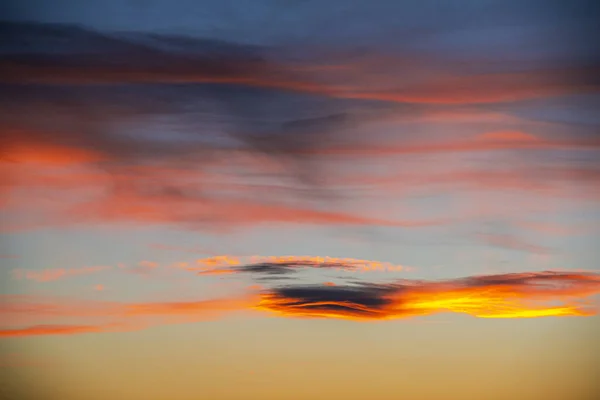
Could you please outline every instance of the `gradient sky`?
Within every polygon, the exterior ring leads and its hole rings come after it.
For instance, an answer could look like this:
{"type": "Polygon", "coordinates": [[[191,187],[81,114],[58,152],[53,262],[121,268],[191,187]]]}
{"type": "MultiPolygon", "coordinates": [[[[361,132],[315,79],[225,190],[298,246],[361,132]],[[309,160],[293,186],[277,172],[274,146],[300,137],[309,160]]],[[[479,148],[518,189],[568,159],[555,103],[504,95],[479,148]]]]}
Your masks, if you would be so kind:
{"type": "Polygon", "coordinates": [[[598,5],[591,1],[272,1],[116,1],[28,1],[2,3],[0,58],[1,201],[0,386],[9,398],[78,400],[83,399],[327,399],[530,400],[593,399],[600,391],[593,372],[598,369],[599,302],[600,135],[597,34],[598,5]]]}

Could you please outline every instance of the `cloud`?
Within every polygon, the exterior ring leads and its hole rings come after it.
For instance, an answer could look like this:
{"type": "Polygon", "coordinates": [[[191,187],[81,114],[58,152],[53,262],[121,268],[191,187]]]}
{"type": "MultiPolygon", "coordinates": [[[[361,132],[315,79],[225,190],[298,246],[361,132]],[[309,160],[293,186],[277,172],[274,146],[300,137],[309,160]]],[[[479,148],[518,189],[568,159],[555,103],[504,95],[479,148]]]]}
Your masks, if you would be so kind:
{"type": "Polygon", "coordinates": [[[593,223],[586,223],[574,225],[565,225],[545,222],[521,220],[511,221],[511,224],[521,229],[529,230],[544,234],[563,236],[570,236],[583,235],[592,233],[598,229],[597,224],[593,223]]]}
{"type": "Polygon", "coordinates": [[[520,132],[524,135],[519,137],[514,135],[510,136],[500,135],[496,132],[490,132],[491,136],[483,134],[471,140],[439,141],[423,141],[422,143],[404,144],[387,143],[386,145],[356,146],[351,145],[332,147],[323,147],[316,150],[319,154],[334,156],[371,156],[375,157],[386,156],[418,154],[422,155],[431,154],[469,152],[481,152],[515,150],[544,150],[563,149],[597,150],[600,146],[600,141],[596,140],[567,139],[563,140],[549,140],[537,139],[523,140],[523,136],[530,134],[520,132]]]}
{"type": "Polygon", "coordinates": [[[204,318],[216,316],[229,311],[236,311],[245,309],[249,305],[252,298],[251,296],[241,296],[238,298],[226,298],[213,300],[195,301],[143,303],[136,303],[124,305],[123,311],[126,316],[160,316],[194,318],[204,318]]]}
{"type": "Polygon", "coordinates": [[[8,83],[49,84],[130,84],[149,83],[172,84],[229,84],[304,93],[342,99],[378,101],[396,103],[449,104],[484,104],[509,102],[581,93],[595,93],[598,89],[593,84],[582,85],[564,77],[590,73],[584,69],[575,69],[568,71],[536,71],[532,73],[508,74],[486,74],[445,77],[428,82],[409,85],[405,82],[390,79],[387,85],[398,89],[378,90],[369,90],[369,83],[361,85],[364,76],[377,71],[356,71],[350,84],[340,85],[313,82],[310,78],[288,77],[292,71],[282,71],[275,68],[256,71],[244,72],[238,71],[238,75],[222,74],[213,72],[202,73],[203,65],[190,64],[187,71],[150,71],[125,69],[79,68],[54,68],[25,66],[21,64],[4,63],[0,68],[3,73],[3,80],[8,83]],[[199,71],[188,71],[197,66],[199,71]],[[273,74],[269,80],[269,73],[273,74]]]}
{"type": "MultiPolygon", "coordinates": [[[[25,60],[14,54],[0,61],[0,75],[5,83],[86,84],[164,83],[179,84],[227,84],[298,92],[343,99],[354,99],[404,103],[457,104],[493,103],[595,91],[599,88],[591,77],[595,68],[584,65],[577,65],[566,68],[528,70],[520,72],[506,71],[480,72],[474,65],[470,71],[463,72],[464,66],[458,61],[432,59],[431,55],[412,53],[414,60],[387,54],[376,54],[372,51],[365,52],[362,59],[343,57],[343,51],[330,49],[329,53],[338,55],[337,65],[331,69],[331,55],[325,59],[297,65],[281,60],[284,49],[250,46],[204,39],[182,38],[190,44],[182,49],[180,45],[181,37],[138,34],[135,38],[131,36],[101,33],[65,25],[4,24],[4,29],[11,33],[7,35],[20,48],[19,39],[29,32],[30,54],[25,60]],[[71,63],[49,57],[46,48],[56,30],[80,45],[69,50],[71,63]],[[71,50],[80,46],[88,53],[71,50]]],[[[484,61],[473,59],[472,64],[486,66],[484,61]]]]}
{"type": "MultiPolygon", "coordinates": [[[[307,51],[298,63],[278,53],[282,50],[192,38],[102,33],[70,25],[4,24],[9,43],[0,55],[0,76],[9,81],[0,92],[1,208],[6,217],[2,228],[6,231],[105,223],[169,225],[184,229],[225,230],[267,224],[310,224],[355,226],[420,227],[448,224],[454,219],[414,219],[372,215],[380,209],[361,205],[360,210],[349,210],[340,202],[355,199],[352,184],[336,177],[337,171],[354,168],[358,163],[384,157],[518,150],[600,149],[600,142],[577,137],[553,140],[528,132],[513,118],[499,114],[498,107],[476,105],[481,103],[593,90],[595,83],[577,78],[584,68],[574,63],[572,69],[553,70],[489,71],[489,65],[470,69],[414,54],[400,56],[372,51],[344,55],[345,49],[321,52],[307,51]],[[490,129],[469,139],[407,140],[404,132],[395,143],[381,143],[360,130],[365,124],[387,119],[417,122],[445,121],[464,122],[476,119],[490,129]],[[22,38],[27,37],[31,52],[24,60],[22,38]],[[70,40],[70,46],[55,40],[57,31],[70,40]],[[47,51],[56,47],[64,55],[56,58],[47,51]],[[356,137],[368,137],[367,143],[355,143],[356,137]],[[53,79],[63,80],[65,84],[47,84],[53,79]],[[496,128],[495,123],[511,126],[496,128]]],[[[500,172],[487,176],[479,171],[459,176],[450,174],[431,178],[441,184],[473,182],[488,188],[545,188],[544,182],[529,186],[532,180],[500,172]]],[[[596,174],[583,168],[574,177],[594,183],[596,174]]],[[[418,175],[410,183],[432,182],[418,175]]]]}
{"type": "MultiPolygon", "coordinates": [[[[335,202],[343,199],[326,199],[317,193],[342,194],[362,187],[386,198],[391,193],[377,193],[377,188],[395,191],[400,190],[405,194],[431,189],[446,190],[463,189],[513,191],[563,198],[598,199],[594,184],[599,178],[598,169],[592,166],[513,165],[486,169],[478,168],[437,171],[410,169],[390,176],[354,175],[308,183],[305,191],[300,190],[302,185],[263,185],[260,178],[254,183],[242,175],[251,171],[242,164],[231,169],[242,156],[225,152],[218,156],[222,161],[182,167],[172,160],[163,160],[160,165],[138,164],[139,160],[123,158],[110,166],[88,162],[72,165],[18,163],[8,167],[0,189],[3,193],[3,211],[8,214],[2,229],[8,231],[28,230],[48,226],[70,226],[85,224],[128,223],[138,225],[174,225],[186,229],[233,229],[273,223],[327,225],[420,227],[437,226],[454,222],[455,217],[423,219],[374,217],[364,206],[361,210],[334,211],[335,202]],[[217,173],[220,168],[231,168],[217,173]]],[[[543,139],[523,140],[527,133],[511,134],[492,132],[469,140],[455,141],[413,141],[403,144],[320,146],[306,153],[313,162],[327,161],[343,170],[345,161],[367,160],[371,157],[406,155],[428,155],[505,150],[599,149],[597,141],[575,139],[553,140],[543,139]]],[[[274,180],[285,181],[285,174],[274,170],[274,180]]],[[[300,148],[292,147],[287,154],[305,152],[300,148]]],[[[258,166],[257,173],[262,174],[268,171],[258,166]]]]}
{"type": "Polygon", "coordinates": [[[235,297],[192,301],[154,302],[133,302],[129,303],[66,299],[31,295],[11,296],[0,296],[2,303],[0,310],[4,327],[0,331],[0,337],[111,332],[120,332],[144,329],[158,325],[187,323],[211,320],[232,312],[248,310],[257,301],[255,292],[251,290],[235,297]],[[34,325],[22,328],[14,326],[33,322],[34,325]],[[81,324],[71,321],[86,320],[94,323],[81,324]],[[53,323],[38,323],[41,321],[53,321],[53,323]]]}
{"type": "Polygon", "coordinates": [[[72,268],[68,269],[62,268],[52,268],[39,270],[13,269],[13,276],[18,279],[34,280],[40,282],[45,282],[54,281],[71,276],[85,275],[107,270],[113,268],[110,266],[88,266],[90,267],[72,268]]]}
{"type": "Polygon", "coordinates": [[[4,149],[1,160],[5,162],[9,162],[23,164],[35,164],[55,166],[59,166],[90,163],[102,160],[102,155],[94,152],[94,151],[81,148],[54,145],[47,143],[25,145],[24,143],[12,143],[10,147],[4,149]]]}
{"type": "Polygon", "coordinates": [[[40,325],[38,326],[33,326],[24,328],[0,330],[0,337],[17,337],[28,336],[51,335],[67,335],[87,333],[96,333],[105,331],[105,328],[101,326],[77,325],[40,325]]]}
{"type": "Polygon", "coordinates": [[[140,198],[133,196],[118,196],[107,198],[103,201],[86,204],[72,210],[72,215],[76,220],[99,223],[128,221],[143,223],[168,224],[172,223],[190,227],[222,223],[226,225],[234,226],[255,225],[264,223],[338,224],[347,225],[372,225],[413,227],[435,225],[443,222],[434,220],[397,221],[381,219],[332,211],[323,211],[267,202],[257,202],[226,199],[214,199],[200,202],[200,207],[197,200],[176,195],[165,195],[148,198],[140,198]]]}
{"type": "Polygon", "coordinates": [[[482,275],[442,281],[432,281],[403,279],[388,283],[333,284],[329,282],[319,285],[295,284],[266,288],[259,286],[247,289],[238,295],[215,299],[171,301],[167,302],[119,302],[81,301],[34,296],[2,296],[0,310],[5,326],[0,332],[1,337],[130,331],[158,325],[200,322],[226,316],[233,312],[249,311],[273,313],[281,317],[349,319],[359,321],[376,321],[397,319],[443,313],[460,313],[482,318],[530,318],[556,316],[588,316],[596,314],[596,309],[588,298],[600,294],[600,274],[590,272],[546,271],[541,272],[482,275]],[[96,320],[96,323],[73,323],[74,319],[96,320]],[[27,328],[14,325],[32,323],[27,328]]]}
{"type": "Polygon", "coordinates": [[[186,265],[182,268],[192,271],[198,271],[198,275],[213,275],[247,273],[267,277],[290,275],[304,268],[328,269],[337,271],[356,272],[365,272],[372,271],[389,272],[408,271],[409,267],[386,262],[358,259],[315,256],[258,256],[240,257],[229,255],[224,255],[196,260],[195,265],[190,266],[186,265]]]}
{"type": "MultiPolygon", "coordinates": [[[[125,168],[117,175],[111,176],[97,172],[78,172],[45,170],[31,173],[24,169],[12,174],[16,181],[4,187],[7,201],[3,209],[13,212],[3,225],[3,229],[34,229],[41,226],[69,226],[82,224],[129,223],[141,225],[176,225],[185,229],[235,228],[270,223],[323,224],[337,224],[358,226],[373,225],[412,227],[435,225],[446,222],[434,220],[402,220],[396,221],[323,209],[316,209],[310,204],[291,204],[286,198],[278,198],[276,191],[270,190],[268,198],[260,187],[228,187],[222,183],[203,179],[201,174],[197,175],[160,169],[140,169],[129,171],[125,168]],[[37,191],[52,195],[43,197],[31,195],[37,191]],[[10,218],[17,218],[17,222],[11,224],[10,218]]],[[[224,176],[225,181],[236,174],[224,176]]]]}
{"type": "Polygon", "coordinates": [[[416,281],[405,280],[395,284],[379,285],[367,284],[348,286],[331,286],[309,285],[287,286],[265,292],[257,309],[275,313],[284,317],[323,318],[336,318],[356,320],[385,320],[427,315],[446,312],[462,313],[484,318],[528,318],[552,316],[586,316],[595,314],[595,310],[580,301],[584,297],[600,294],[600,275],[591,273],[542,272],[532,273],[481,276],[438,282],[416,281]],[[563,304],[554,305],[557,301],[563,304]]]}
{"type": "Polygon", "coordinates": [[[490,141],[495,141],[518,142],[535,142],[540,140],[539,138],[531,134],[519,131],[496,131],[494,132],[487,132],[480,135],[476,137],[477,140],[490,141]]]}
{"type": "MultiPolygon", "coordinates": [[[[268,204],[254,200],[262,215],[269,206],[286,222],[307,219],[353,219],[336,213],[302,212],[296,217],[293,209],[284,210],[285,206],[271,205],[298,196],[295,192],[301,192],[305,198],[318,198],[324,190],[310,157],[296,150],[308,151],[331,137],[334,130],[347,126],[349,105],[307,96],[291,96],[287,93],[229,85],[128,85],[129,81],[122,85],[95,86],[59,85],[4,85],[0,101],[3,111],[0,116],[3,204],[5,209],[26,203],[42,211],[39,203],[55,196],[25,196],[14,200],[19,189],[62,191],[70,188],[69,203],[86,203],[74,211],[78,219],[97,212],[101,218],[117,215],[139,221],[181,223],[195,218],[207,220],[215,213],[209,209],[196,216],[191,213],[175,217],[174,203],[157,211],[153,200],[192,204],[198,209],[210,202],[213,209],[223,202],[228,209],[216,212],[223,216],[247,203],[247,195],[257,196],[267,184],[255,179],[246,179],[245,174],[273,174],[278,181],[289,180],[288,187],[272,183],[268,204]],[[88,195],[76,190],[80,185],[90,188],[88,195]],[[36,109],[36,118],[30,118],[30,109],[36,109]],[[99,202],[89,201],[89,197],[101,198],[99,202]]],[[[111,54],[89,59],[94,51],[73,55],[84,76],[93,77],[96,72],[111,75],[120,71],[139,73],[144,68],[160,72],[166,69],[176,74],[205,73],[224,83],[237,81],[238,77],[258,69],[267,76],[271,75],[270,64],[250,46],[240,46],[212,41],[199,41],[196,48],[201,54],[178,56],[178,52],[164,51],[128,38],[106,35],[75,27],[37,24],[7,24],[3,28],[14,33],[15,48],[21,49],[24,34],[36,49],[36,39],[52,41],[57,30],[92,50],[97,46],[111,54]],[[233,81],[217,78],[222,74],[234,77],[233,81]]],[[[28,67],[12,69],[21,52],[0,55],[0,70],[13,71],[16,78],[28,76],[28,67]]],[[[44,59],[33,66],[49,72],[49,76],[61,75],[43,45],[37,55],[44,59]]],[[[175,45],[182,39],[147,37],[151,41],[163,41],[175,45]]],[[[27,227],[27,223],[8,224],[8,226],[27,227]]],[[[253,211],[241,209],[239,213],[246,215],[253,211]]],[[[47,214],[60,215],[54,209],[47,214]]],[[[355,217],[353,223],[364,224],[355,217]]],[[[78,76],[77,70],[67,75],[78,76]]]]}

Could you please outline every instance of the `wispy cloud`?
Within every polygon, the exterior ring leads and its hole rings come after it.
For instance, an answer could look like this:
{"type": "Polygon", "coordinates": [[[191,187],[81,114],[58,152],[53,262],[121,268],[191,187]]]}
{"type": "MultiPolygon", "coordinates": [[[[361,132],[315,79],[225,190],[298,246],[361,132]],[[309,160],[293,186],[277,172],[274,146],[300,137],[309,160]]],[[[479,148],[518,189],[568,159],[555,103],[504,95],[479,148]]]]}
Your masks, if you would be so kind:
{"type": "MultiPolygon", "coordinates": [[[[325,66],[328,61],[316,59],[310,64],[294,65],[284,61],[276,61],[282,50],[195,39],[196,47],[188,46],[189,51],[176,53],[161,50],[159,44],[176,45],[181,38],[165,36],[149,38],[142,44],[124,35],[106,35],[77,27],[59,26],[65,36],[83,37],[83,43],[91,50],[96,50],[100,55],[95,57],[85,54],[72,54],[73,63],[58,62],[47,57],[34,64],[13,56],[1,61],[0,69],[3,82],[56,84],[193,83],[230,84],[300,92],[345,99],[355,99],[405,103],[454,104],[493,103],[577,93],[585,93],[599,90],[594,80],[581,78],[593,74],[593,67],[577,65],[566,68],[542,68],[532,71],[515,72],[511,71],[477,72],[475,67],[466,73],[448,60],[432,60],[430,56],[413,54],[412,59],[370,52],[360,59],[338,61],[334,68],[325,66]],[[218,46],[220,51],[210,52],[218,46]]],[[[28,27],[38,35],[40,42],[45,39],[43,26],[28,27]]],[[[23,23],[9,36],[16,36],[27,28],[23,23]]],[[[473,59],[472,64],[486,64],[473,59]]],[[[195,40],[187,37],[188,42],[195,40]]]]}
{"type": "Polygon", "coordinates": [[[305,268],[328,269],[336,271],[358,272],[379,271],[395,272],[404,271],[414,271],[413,267],[398,265],[392,263],[358,259],[315,256],[252,256],[240,257],[227,255],[199,259],[192,265],[183,266],[185,270],[197,271],[199,275],[213,275],[243,273],[270,275],[286,275],[305,268]]]}
{"type": "Polygon", "coordinates": [[[18,279],[34,280],[40,282],[44,282],[55,281],[66,277],[91,274],[107,270],[113,268],[110,266],[85,266],[87,267],[75,268],[52,268],[37,270],[17,269],[13,270],[13,276],[18,279]]]}
{"type": "Polygon", "coordinates": [[[596,307],[589,297],[600,294],[600,274],[587,272],[547,271],[541,272],[482,275],[442,281],[429,281],[404,279],[385,284],[368,283],[354,284],[335,284],[328,282],[318,285],[294,284],[282,286],[249,288],[238,296],[194,301],[148,302],[129,303],[58,300],[33,296],[4,296],[0,313],[9,325],[0,331],[2,337],[110,332],[144,329],[155,325],[187,323],[205,321],[242,311],[267,312],[283,317],[300,318],[329,318],[361,321],[397,319],[443,313],[460,313],[482,318],[528,318],[558,316],[588,316],[597,314],[596,307]],[[71,318],[97,319],[97,323],[77,324],[69,323],[33,324],[27,327],[14,327],[18,322],[48,320],[71,318]]]}
{"type": "Polygon", "coordinates": [[[600,141],[593,139],[582,140],[578,139],[549,140],[535,137],[523,132],[509,134],[505,132],[488,132],[468,140],[442,141],[433,141],[429,140],[410,144],[402,143],[397,144],[389,143],[384,145],[356,146],[351,145],[318,149],[317,152],[333,156],[383,156],[421,154],[436,154],[466,152],[486,152],[504,150],[554,150],[567,149],[596,150],[600,148],[600,141]]]}
{"type": "Polygon", "coordinates": [[[50,335],[63,335],[70,334],[93,333],[102,332],[106,329],[100,326],[82,325],[37,325],[39,326],[34,326],[23,328],[10,329],[0,330],[0,337],[16,337],[27,336],[50,335]]]}
{"type": "Polygon", "coordinates": [[[234,297],[193,301],[155,302],[142,302],[134,303],[81,300],[34,296],[1,296],[3,301],[0,311],[3,321],[4,328],[0,330],[0,337],[89,333],[94,332],[118,332],[144,329],[158,325],[187,323],[211,320],[232,312],[246,310],[257,301],[255,293],[251,291],[234,297]],[[14,326],[31,322],[35,324],[24,328],[14,326]],[[74,320],[85,320],[86,323],[73,323],[74,320]],[[37,324],[33,321],[45,321],[37,324]],[[46,321],[56,321],[51,324],[46,321]]]}
{"type": "Polygon", "coordinates": [[[517,190],[549,196],[570,195],[597,201],[599,195],[593,188],[599,177],[596,164],[534,167],[530,164],[504,170],[481,167],[451,169],[440,156],[501,154],[512,160],[545,154],[551,160],[556,151],[600,151],[600,142],[588,134],[547,135],[528,130],[534,123],[509,112],[515,101],[597,91],[597,82],[590,78],[590,65],[574,62],[563,68],[538,67],[516,70],[477,59],[466,70],[464,60],[439,62],[431,55],[414,51],[401,56],[380,51],[357,52],[346,49],[302,49],[302,57],[291,60],[285,50],[190,38],[103,33],[67,25],[3,24],[11,43],[0,56],[1,112],[0,210],[6,215],[2,230],[17,231],[48,227],[102,224],[168,225],[181,229],[224,231],[267,224],[303,224],[337,226],[427,227],[451,224],[456,218],[415,218],[409,213],[394,218],[375,205],[355,205],[359,192],[386,202],[391,194],[373,191],[375,185],[410,195],[424,187],[438,186],[455,193],[465,187],[486,190],[517,190]],[[430,174],[425,168],[404,168],[395,161],[429,156],[429,165],[441,165],[441,173],[430,174]],[[445,134],[449,124],[481,123],[482,129],[471,136],[445,134]],[[48,55],[44,44],[50,43],[70,55],[68,60],[48,55]],[[389,162],[392,175],[376,176],[375,162],[389,162]],[[66,47],[54,39],[57,31],[80,45],[66,47]],[[428,129],[401,123],[437,124],[436,134],[427,135],[428,129]],[[25,36],[31,51],[25,59],[20,51],[25,36]],[[571,190],[570,179],[586,190],[571,190]],[[568,189],[556,190],[558,180],[568,189]],[[364,177],[356,169],[364,163],[364,177]],[[379,125],[364,133],[367,124],[379,125]],[[380,140],[378,128],[388,140],[380,140]]]}

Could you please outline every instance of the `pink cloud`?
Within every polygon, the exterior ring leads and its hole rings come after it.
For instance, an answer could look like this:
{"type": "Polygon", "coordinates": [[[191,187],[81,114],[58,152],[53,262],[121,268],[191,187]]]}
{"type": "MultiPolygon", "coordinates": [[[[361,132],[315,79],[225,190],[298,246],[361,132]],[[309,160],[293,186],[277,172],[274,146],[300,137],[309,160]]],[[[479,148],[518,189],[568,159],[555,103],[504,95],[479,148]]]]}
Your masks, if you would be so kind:
{"type": "Polygon", "coordinates": [[[256,294],[249,292],[235,297],[195,301],[128,303],[81,300],[74,301],[66,299],[30,295],[12,296],[1,296],[0,315],[6,328],[0,329],[0,337],[12,337],[38,335],[54,335],[126,331],[142,329],[156,325],[187,323],[214,319],[231,312],[246,310],[256,302],[256,294]],[[33,326],[22,328],[13,326],[32,322],[33,326]],[[75,320],[90,320],[96,322],[88,323],[71,323],[75,320]],[[39,324],[39,321],[54,321],[50,323],[39,324]]]}
{"type": "Polygon", "coordinates": [[[46,282],[53,281],[70,276],[86,275],[96,273],[113,268],[110,266],[85,266],[87,267],[64,269],[66,268],[56,268],[36,270],[17,269],[13,270],[13,276],[17,279],[21,279],[34,280],[40,282],[46,282]]]}
{"type": "Polygon", "coordinates": [[[476,137],[477,140],[490,141],[496,141],[519,142],[533,142],[540,141],[541,139],[531,134],[519,131],[496,131],[494,132],[487,132],[480,135],[476,137]]]}
{"type": "Polygon", "coordinates": [[[531,135],[525,133],[519,134],[513,132],[512,134],[495,133],[490,136],[482,135],[470,140],[444,141],[424,141],[420,143],[388,143],[384,145],[366,146],[367,145],[356,146],[350,145],[325,148],[321,148],[314,151],[318,154],[332,156],[372,156],[380,157],[385,156],[419,154],[436,154],[466,152],[484,152],[504,150],[522,150],[526,149],[537,150],[564,149],[600,149],[600,140],[581,140],[577,139],[549,140],[536,139],[532,136],[528,139],[523,139],[531,135]]]}
{"type": "Polygon", "coordinates": [[[76,325],[40,325],[38,326],[34,326],[23,328],[0,330],[0,337],[17,337],[26,336],[49,335],[57,335],[74,334],[103,332],[104,328],[100,326],[76,325]]]}

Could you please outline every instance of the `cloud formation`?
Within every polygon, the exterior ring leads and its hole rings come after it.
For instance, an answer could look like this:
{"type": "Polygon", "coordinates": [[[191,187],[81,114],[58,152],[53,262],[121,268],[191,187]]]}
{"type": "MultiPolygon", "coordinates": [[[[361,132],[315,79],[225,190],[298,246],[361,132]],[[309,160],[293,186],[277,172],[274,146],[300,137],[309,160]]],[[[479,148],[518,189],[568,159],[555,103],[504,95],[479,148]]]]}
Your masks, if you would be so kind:
{"type": "Polygon", "coordinates": [[[408,145],[404,143],[400,144],[388,143],[384,145],[324,147],[317,150],[318,152],[332,156],[371,156],[375,157],[397,155],[420,155],[469,152],[482,152],[516,150],[596,150],[600,148],[600,141],[596,139],[573,139],[549,140],[535,137],[523,132],[508,134],[501,132],[488,132],[475,137],[470,140],[442,141],[425,141],[408,145]]]}
{"type": "Polygon", "coordinates": [[[600,276],[596,274],[557,272],[532,273],[480,276],[440,282],[412,281],[408,280],[386,285],[365,284],[348,286],[323,286],[311,285],[285,286],[263,294],[258,309],[273,312],[284,317],[335,318],[357,320],[385,320],[428,315],[445,312],[463,313],[482,318],[529,318],[551,316],[587,316],[596,314],[594,310],[580,300],[585,297],[600,294],[600,276]],[[552,305],[557,301],[563,304],[552,305]]]}
{"type": "Polygon", "coordinates": [[[110,266],[90,266],[86,267],[65,269],[67,268],[52,268],[37,270],[17,269],[13,270],[13,276],[17,279],[21,279],[32,280],[40,282],[46,282],[53,281],[71,276],[84,275],[91,274],[107,270],[113,268],[110,266]]]}
{"type": "MultiPolygon", "coordinates": [[[[442,313],[460,313],[482,318],[524,318],[596,315],[597,309],[590,297],[600,295],[600,274],[587,272],[546,271],[541,272],[482,275],[442,281],[430,281],[405,279],[385,284],[368,283],[354,284],[336,284],[329,282],[317,285],[295,284],[281,286],[248,288],[238,296],[192,301],[121,303],[123,302],[72,301],[32,296],[3,296],[0,310],[5,326],[0,332],[0,336],[7,337],[122,331],[144,329],[155,325],[189,323],[210,320],[235,312],[246,311],[263,312],[289,318],[328,318],[361,321],[378,321],[407,318],[442,313]],[[96,320],[96,324],[55,323],[66,319],[96,320]],[[13,326],[29,322],[35,322],[29,326],[13,326]],[[55,321],[42,324],[38,321],[55,321]]],[[[260,264],[258,273],[270,274],[272,270],[264,270],[260,264]]]]}
{"type": "Polygon", "coordinates": [[[467,186],[479,190],[517,190],[549,196],[568,196],[597,200],[598,165],[523,166],[509,171],[481,167],[452,170],[445,159],[441,173],[432,175],[427,168],[403,168],[399,161],[429,156],[428,165],[442,165],[437,158],[480,153],[481,157],[499,156],[520,160],[533,156],[552,160],[557,152],[600,151],[600,143],[594,135],[544,131],[557,126],[533,122],[513,111],[525,108],[524,99],[548,99],[567,94],[584,94],[599,90],[588,63],[575,62],[555,68],[535,66],[513,70],[477,59],[466,70],[464,60],[437,61],[433,55],[413,50],[400,54],[382,49],[362,51],[340,48],[313,49],[281,49],[170,35],[98,32],[76,26],[21,23],[1,23],[8,41],[0,50],[0,198],[0,211],[7,216],[1,229],[8,231],[96,224],[167,225],[182,229],[222,231],[268,224],[304,224],[338,226],[427,227],[455,223],[454,213],[445,218],[417,218],[380,213],[380,207],[355,203],[361,193],[384,203],[391,194],[374,192],[375,185],[410,196],[422,188],[438,185],[446,192],[467,186]],[[374,166],[380,162],[390,162],[389,171],[403,171],[394,176],[377,176],[374,166]],[[461,135],[439,134],[458,122],[461,135]],[[462,134],[464,126],[479,125],[470,137],[462,134]],[[574,191],[568,180],[587,188],[574,191]],[[429,124],[438,125],[429,136],[429,124]],[[556,190],[557,181],[566,189],[556,190]]]}
{"type": "MultiPolygon", "coordinates": [[[[286,61],[284,49],[242,45],[220,41],[164,35],[133,35],[95,32],[76,26],[4,23],[3,30],[16,42],[26,34],[34,50],[25,56],[16,52],[0,60],[0,75],[4,83],[71,84],[227,84],[290,91],[335,98],[401,103],[460,104],[495,103],[569,94],[594,92],[598,90],[597,82],[591,78],[595,68],[584,64],[574,66],[521,71],[489,72],[472,70],[463,73],[460,63],[445,60],[446,69],[441,69],[429,55],[412,52],[413,59],[369,52],[360,59],[353,57],[342,57],[343,52],[330,49],[330,53],[337,53],[339,59],[333,67],[330,60],[316,60],[311,64],[286,61]],[[74,48],[86,48],[86,52],[71,51],[68,59],[53,57],[35,46],[52,41],[57,32],[72,39],[74,48]]],[[[54,46],[61,48],[63,44],[55,41],[54,46]]]]}
{"type": "Polygon", "coordinates": [[[397,265],[387,262],[347,258],[312,256],[253,256],[241,257],[225,255],[195,260],[195,265],[183,265],[184,270],[197,271],[199,275],[212,275],[242,273],[247,273],[270,276],[279,276],[291,274],[300,269],[307,268],[328,269],[336,271],[358,272],[379,271],[395,272],[402,271],[413,271],[412,267],[397,265]]]}

